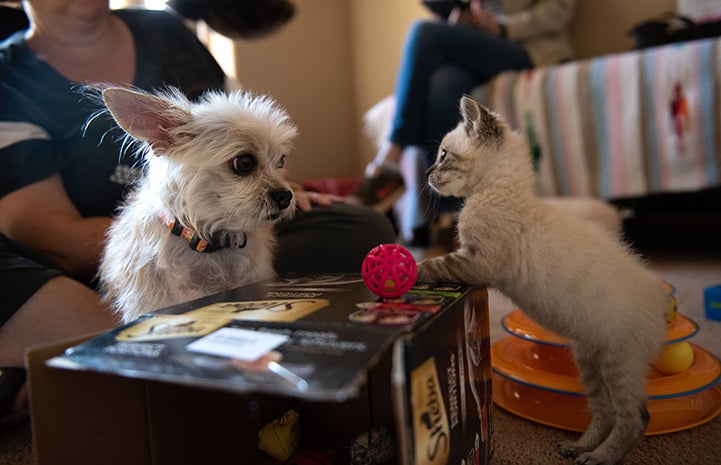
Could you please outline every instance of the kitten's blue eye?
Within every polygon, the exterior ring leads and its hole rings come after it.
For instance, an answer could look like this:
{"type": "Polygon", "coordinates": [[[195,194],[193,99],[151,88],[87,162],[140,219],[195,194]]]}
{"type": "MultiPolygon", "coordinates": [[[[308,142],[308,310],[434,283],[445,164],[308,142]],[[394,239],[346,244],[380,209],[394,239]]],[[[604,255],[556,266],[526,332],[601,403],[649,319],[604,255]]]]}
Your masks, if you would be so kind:
{"type": "Polygon", "coordinates": [[[241,175],[245,175],[251,172],[255,168],[257,164],[257,160],[255,156],[246,152],[235,157],[231,162],[231,167],[235,173],[241,175]]]}
{"type": "Polygon", "coordinates": [[[284,168],[286,160],[286,155],[281,155],[280,159],[279,160],[276,165],[277,168],[279,169],[284,168]]]}
{"type": "Polygon", "coordinates": [[[439,156],[439,162],[443,162],[445,159],[447,155],[447,151],[444,149],[442,149],[439,156]]]}

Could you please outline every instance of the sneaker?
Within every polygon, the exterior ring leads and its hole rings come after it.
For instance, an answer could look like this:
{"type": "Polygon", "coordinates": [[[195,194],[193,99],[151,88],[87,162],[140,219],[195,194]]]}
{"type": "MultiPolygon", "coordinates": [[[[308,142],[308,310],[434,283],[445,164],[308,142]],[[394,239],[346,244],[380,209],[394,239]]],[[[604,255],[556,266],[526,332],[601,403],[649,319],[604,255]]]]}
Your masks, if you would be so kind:
{"type": "Polygon", "coordinates": [[[364,178],[360,184],[348,198],[348,202],[370,207],[382,213],[388,212],[395,201],[404,193],[405,189],[404,182],[400,172],[384,165],[378,165],[373,163],[368,165],[364,178]]]}

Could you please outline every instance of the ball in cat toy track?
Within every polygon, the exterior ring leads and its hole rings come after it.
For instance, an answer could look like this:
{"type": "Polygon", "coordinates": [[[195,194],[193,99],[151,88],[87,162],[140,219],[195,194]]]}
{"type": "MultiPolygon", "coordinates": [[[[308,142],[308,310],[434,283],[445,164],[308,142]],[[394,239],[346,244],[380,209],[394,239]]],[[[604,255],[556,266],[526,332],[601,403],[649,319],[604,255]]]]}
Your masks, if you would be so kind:
{"type": "Polygon", "coordinates": [[[685,341],[681,341],[676,343],[665,345],[660,354],[653,364],[656,369],[662,373],[668,375],[678,374],[690,368],[694,361],[694,354],[693,349],[689,342],[685,341]]]}
{"type": "Polygon", "coordinates": [[[391,298],[398,297],[405,293],[415,284],[417,277],[417,264],[411,253],[402,246],[395,244],[381,244],[372,249],[363,260],[361,274],[366,287],[372,292],[380,297],[391,298]]]}

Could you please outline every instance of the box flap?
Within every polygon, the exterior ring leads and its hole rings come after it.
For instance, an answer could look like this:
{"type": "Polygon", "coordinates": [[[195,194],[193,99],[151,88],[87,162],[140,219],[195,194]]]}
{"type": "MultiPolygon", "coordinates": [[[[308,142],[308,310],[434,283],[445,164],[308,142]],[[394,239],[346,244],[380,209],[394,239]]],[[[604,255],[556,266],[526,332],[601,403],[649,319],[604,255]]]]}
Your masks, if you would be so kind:
{"type": "Polygon", "coordinates": [[[399,334],[411,331],[428,321],[442,308],[460,298],[470,288],[459,286],[450,291],[411,290],[397,302],[379,299],[368,291],[359,275],[300,276],[259,283],[165,309],[153,314],[147,314],[133,322],[73,347],[64,353],[64,367],[97,371],[131,377],[226,390],[236,393],[270,393],[303,399],[341,402],[357,396],[366,381],[367,370],[374,366],[399,334]],[[244,360],[245,353],[256,349],[259,343],[264,349],[262,357],[244,360]],[[280,341],[269,346],[267,339],[280,341]],[[234,350],[237,356],[227,355],[234,350]]]}

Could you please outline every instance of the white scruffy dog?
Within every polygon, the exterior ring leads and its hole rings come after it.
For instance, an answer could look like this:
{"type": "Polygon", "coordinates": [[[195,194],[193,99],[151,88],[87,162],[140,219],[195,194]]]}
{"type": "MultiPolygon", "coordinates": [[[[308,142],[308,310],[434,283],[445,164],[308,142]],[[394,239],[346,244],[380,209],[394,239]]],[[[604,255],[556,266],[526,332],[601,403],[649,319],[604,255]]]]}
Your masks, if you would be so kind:
{"type": "Polygon", "coordinates": [[[210,91],[197,102],[191,102],[179,91],[171,89],[163,93],[151,94],[120,88],[108,88],[102,95],[108,110],[120,127],[134,140],[140,143],[144,159],[144,173],[109,230],[99,272],[102,293],[126,323],[147,312],[274,276],[272,260],[275,241],[272,229],[273,222],[290,217],[295,210],[295,199],[284,175],[285,156],[290,151],[297,131],[286,112],[268,97],[239,92],[228,94],[210,91]]]}

